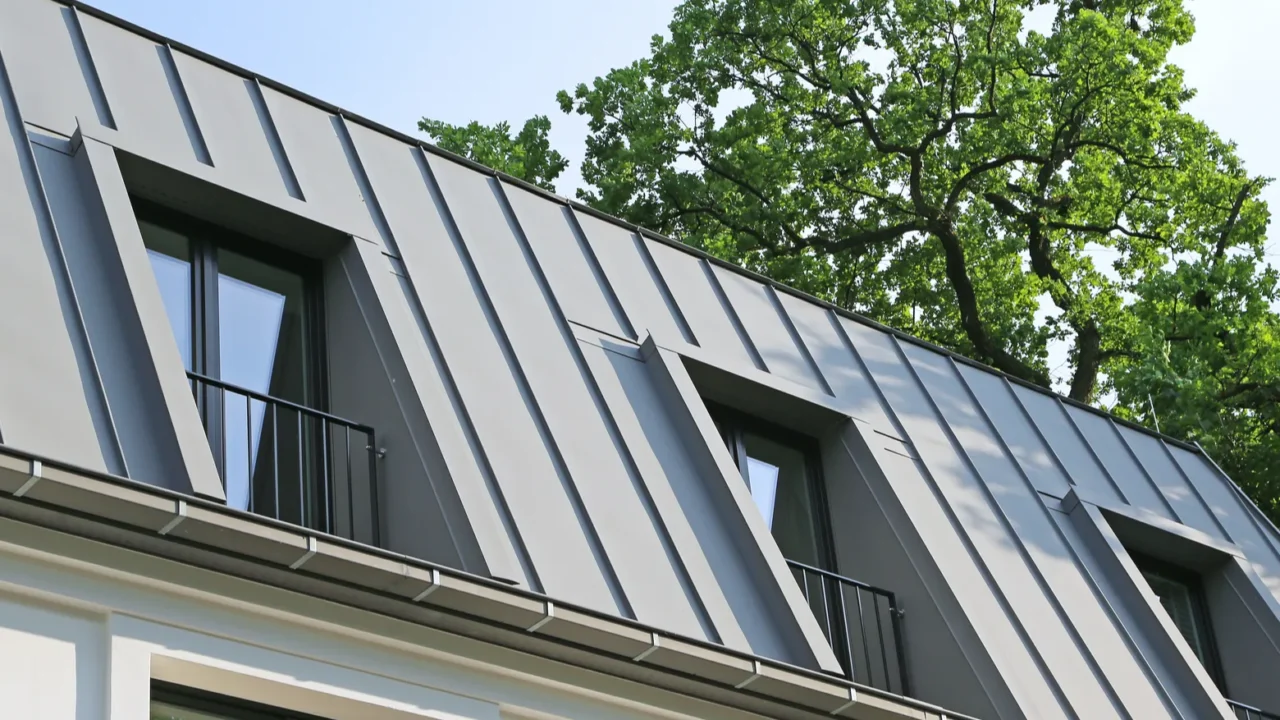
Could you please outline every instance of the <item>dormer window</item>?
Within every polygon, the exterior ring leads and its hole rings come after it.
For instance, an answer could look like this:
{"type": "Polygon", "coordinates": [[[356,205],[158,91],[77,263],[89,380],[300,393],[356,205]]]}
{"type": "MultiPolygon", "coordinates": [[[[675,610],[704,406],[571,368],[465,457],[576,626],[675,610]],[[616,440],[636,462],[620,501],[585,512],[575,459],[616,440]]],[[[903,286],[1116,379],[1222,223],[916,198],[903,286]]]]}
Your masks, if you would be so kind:
{"type": "Polygon", "coordinates": [[[353,485],[373,476],[373,429],[327,414],[320,263],[208,224],[139,201],[137,208],[140,228],[156,280],[223,483],[228,505],[323,531],[350,536],[358,524],[352,507],[367,504],[348,497],[353,485]]]}
{"type": "Polygon", "coordinates": [[[718,428],[755,502],[786,559],[816,568],[831,569],[829,534],[826,525],[817,446],[813,440],[730,410],[716,407],[711,410],[718,428]]]}

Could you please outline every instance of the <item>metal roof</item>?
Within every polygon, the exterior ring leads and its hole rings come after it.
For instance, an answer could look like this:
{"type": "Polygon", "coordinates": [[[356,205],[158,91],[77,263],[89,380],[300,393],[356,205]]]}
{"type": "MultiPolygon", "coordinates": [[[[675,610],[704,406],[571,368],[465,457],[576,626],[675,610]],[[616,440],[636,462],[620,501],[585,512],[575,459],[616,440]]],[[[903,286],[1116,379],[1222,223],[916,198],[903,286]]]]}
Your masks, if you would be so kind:
{"type": "Polygon", "coordinates": [[[894,591],[907,607],[905,632],[914,692],[932,702],[989,718],[1202,717],[1226,713],[1221,698],[1173,627],[1157,613],[1125,548],[1135,544],[1212,561],[1221,632],[1236,699],[1262,706],[1277,684],[1246,665],[1280,662],[1280,534],[1199,449],[1106,415],[464,160],[82,5],[15,0],[0,4],[0,113],[13,141],[0,147],[0,437],[9,448],[166,487],[217,496],[220,488],[129,200],[133,192],[325,259],[334,411],[376,427],[389,452],[383,462],[388,546],[396,552],[503,579],[566,603],[749,655],[831,670],[835,659],[701,403],[703,395],[751,406],[820,439],[841,573],[894,591]]]}

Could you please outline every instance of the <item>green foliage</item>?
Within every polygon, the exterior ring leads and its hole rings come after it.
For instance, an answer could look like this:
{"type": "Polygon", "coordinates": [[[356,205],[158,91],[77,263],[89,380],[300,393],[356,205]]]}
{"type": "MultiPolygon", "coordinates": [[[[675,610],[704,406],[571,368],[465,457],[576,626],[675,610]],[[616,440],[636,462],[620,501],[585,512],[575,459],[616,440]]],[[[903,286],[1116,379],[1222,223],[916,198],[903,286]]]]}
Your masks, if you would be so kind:
{"type": "Polygon", "coordinates": [[[555,179],[568,167],[568,160],[557,151],[551,149],[548,137],[551,125],[547,116],[536,116],[526,121],[519,133],[513,137],[509,123],[503,121],[489,127],[474,121],[463,127],[425,118],[418,122],[419,130],[427,134],[439,147],[553,192],[555,179]]]}
{"type": "Polygon", "coordinates": [[[580,200],[1043,386],[1051,385],[1050,343],[1068,347],[1067,394],[1088,403],[1107,392],[1120,413],[1203,444],[1273,517],[1280,518],[1280,482],[1269,469],[1280,459],[1280,324],[1275,311],[1278,278],[1261,260],[1269,211],[1258,196],[1269,180],[1248,174],[1232,145],[1182,109],[1193,93],[1168,57],[1170,49],[1191,39],[1194,22],[1179,0],[686,0],[676,9],[668,37],[654,37],[650,55],[557,97],[563,110],[589,120],[580,200]]]}

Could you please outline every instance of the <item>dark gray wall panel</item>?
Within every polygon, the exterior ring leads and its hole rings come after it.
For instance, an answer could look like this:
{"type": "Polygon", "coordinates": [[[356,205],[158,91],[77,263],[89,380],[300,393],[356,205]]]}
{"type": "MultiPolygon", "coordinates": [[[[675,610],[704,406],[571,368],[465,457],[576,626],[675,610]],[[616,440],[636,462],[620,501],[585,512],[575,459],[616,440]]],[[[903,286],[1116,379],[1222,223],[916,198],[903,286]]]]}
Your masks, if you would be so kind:
{"type": "Polygon", "coordinates": [[[376,241],[380,238],[358,184],[353,167],[354,158],[348,154],[340,118],[264,86],[262,90],[266,107],[279,134],[285,155],[296,177],[305,201],[318,215],[334,225],[365,239],[376,241]]]}
{"type": "Polygon", "coordinates": [[[70,136],[76,130],[76,117],[81,116],[97,120],[96,110],[84,77],[72,35],[76,32],[71,9],[52,2],[35,2],[20,0],[10,0],[0,3],[0,50],[25,121],[70,136]]]}
{"type": "Polygon", "coordinates": [[[227,184],[259,197],[278,197],[286,194],[286,186],[274,157],[263,120],[255,106],[253,82],[236,76],[196,58],[174,51],[173,56],[213,163],[227,184]]]}
{"type": "MultiPolygon", "coordinates": [[[[1052,678],[1079,717],[1107,717],[1119,713],[1118,688],[1108,681],[1091,650],[1116,649],[1109,621],[1083,604],[1071,603],[1084,627],[1078,629],[1063,604],[1090,592],[1068,560],[1069,554],[1054,530],[1034,489],[1026,482],[955,371],[951,359],[918,346],[902,344],[902,350],[923,393],[918,397],[903,390],[892,403],[902,420],[912,440],[922,435],[951,436],[951,449],[929,440],[915,443],[938,488],[947,499],[976,550],[1039,654],[1052,678]],[[930,428],[926,416],[940,415],[943,432],[930,428]],[[1086,632],[1097,646],[1087,648],[1080,632],[1086,632]]],[[[1120,677],[1131,682],[1125,657],[1112,657],[1111,670],[1120,677]]],[[[1133,688],[1124,705],[1140,709],[1151,697],[1133,688]]]]}
{"type": "Polygon", "coordinates": [[[696,638],[704,632],[694,607],[676,589],[684,584],[680,567],[671,562],[672,550],[645,490],[601,407],[578,354],[577,344],[553,300],[544,296],[541,272],[523,246],[520,228],[507,216],[497,180],[452,162],[431,160],[431,165],[443,195],[512,348],[535,405],[557,465],[566,498],[576,507],[588,537],[598,537],[602,560],[619,583],[622,596],[636,618],[647,623],[663,622],[672,629],[696,638]]]}
{"type": "Polygon", "coordinates": [[[634,233],[619,225],[601,220],[587,213],[575,212],[576,217],[593,252],[600,262],[605,279],[618,298],[622,308],[640,339],[651,333],[662,343],[688,342],[693,340],[660,281],[640,245],[641,241],[634,233]]]}
{"type": "MultiPolygon", "coordinates": [[[[491,473],[457,393],[407,278],[392,269],[397,266],[371,243],[355,242],[352,246],[364,267],[355,270],[349,263],[347,270],[376,343],[389,336],[388,347],[380,356],[397,392],[410,434],[405,440],[410,443],[443,505],[447,508],[449,489],[439,485],[449,481],[465,511],[458,516],[446,515],[451,537],[465,569],[494,576],[531,589],[538,586],[504,501],[493,482],[491,473]],[[370,286],[366,295],[360,284],[366,278],[370,286]],[[414,418],[419,402],[424,417],[414,418]],[[477,548],[469,548],[467,540],[473,540],[477,548]]],[[[388,537],[395,547],[417,547],[422,543],[416,519],[401,524],[399,514],[404,510],[388,506],[385,513],[389,524],[388,537]]],[[[415,475],[386,482],[418,482],[415,475]]],[[[442,552],[433,547],[427,553],[442,552]]],[[[410,448],[400,447],[402,454],[410,448]]]]}
{"type": "Polygon", "coordinates": [[[798,344],[774,300],[772,289],[748,277],[716,267],[714,272],[728,300],[740,318],[748,336],[755,347],[769,372],[797,383],[826,392],[827,386],[808,357],[807,350],[798,344]]]}
{"type": "Polygon", "coordinates": [[[1036,425],[1030,421],[1026,413],[1013,394],[1013,390],[1005,378],[959,363],[957,368],[961,377],[969,386],[977,402],[1008,450],[1037,491],[1061,498],[1070,490],[1070,484],[1062,468],[1061,460],[1045,442],[1036,425]]]}
{"type": "Polygon", "coordinates": [[[1280,683],[1276,683],[1276,674],[1280,664],[1280,618],[1276,614],[1275,603],[1267,604],[1250,578],[1246,558],[1231,558],[1217,571],[1206,574],[1204,588],[1216,647],[1231,698],[1258,708],[1280,708],[1280,683]]]}
{"type": "Polygon", "coordinates": [[[671,291],[672,295],[701,347],[717,355],[751,366],[759,366],[754,348],[750,347],[732,307],[727,305],[714,278],[709,276],[710,266],[705,260],[661,243],[651,242],[648,247],[655,264],[671,291]]]}
{"type": "MultiPolygon", "coordinates": [[[[416,397],[404,395],[413,385],[399,380],[407,375],[384,316],[376,311],[378,300],[357,245],[364,242],[352,239],[348,248],[325,264],[325,316],[329,353],[329,407],[334,414],[374,427],[378,447],[388,452],[377,464],[382,481],[379,490],[385,544],[389,549],[447,565],[482,573],[486,570],[467,520],[468,516],[433,439],[433,433],[416,397]]],[[[369,456],[359,446],[352,454],[358,481],[364,479],[369,456]]],[[[368,517],[368,504],[357,504],[356,521],[368,517]]],[[[368,491],[352,493],[358,499],[370,498],[368,491]]],[[[373,269],[390,275],[389,266],[373,269]]],[[[353,435],[362,447],[365,436],[353,435]]]]}
{"type": "MultiPolygon", "coordinates": [[[[384,203],[388,220],[429,327],[439,345],[443,361],[458,390],[460,400],[477,433],[484,457],[489,463],[522,542],[527,547],[542,589],[554,596],[610,612],[620,612],[577,517],[565,494],[555,467],[501,339],[501,330],[483,303],[484,293],[469,269],[465,247],[457,243],[446,225],[445,206],[438,206],[421,175],[417,183],[403,188],[403,196],[417,199],[392,212],[390,202],[384,203]]],[[[415,162],[413,155],[405,155],[399,162],[415,162]]]]}
{"type": "Polygon", "coordinates": [[[1062,463],[1069,480],[1096,502],[1125,504],[1125,500],[1118,492],[1114,483],[1090,447],[1085,442],[1058,399],[1053,396],[1015,384],[1010,384],[1014,397],[1018,400],[1062,463]]]}
{"type": "Polygon", "coordinates": [[[1121,434],[1175,513],[1178,521],[1219,539],[1227,539],[1217,521],[1210,513],[1195,488],[1190,484],[1170,457],[1162,441],[1152,436],[1125,428],[1119,428],[1121,434]]]}
{"type": "Polygon", "coordinates": [[[101,80],[103,91],[116,125],[120,132],[145,141],[151,156],[177,162],[188,161],[197,156],[179,105],[185,101],[173,84],[166,68],[168,48],[94,17],[80,14],[80,20],[93,63],[101,80]]]}
{"type": "Polygon", "coordinates": [[[584,238],[580,237],[570,208],[548,200],[524,189],[505,183],[503,187],[512,208],[526,236],[562,311],[569,320],[621,338],[635,339],[610,288],[604,280],[584,238]]]}

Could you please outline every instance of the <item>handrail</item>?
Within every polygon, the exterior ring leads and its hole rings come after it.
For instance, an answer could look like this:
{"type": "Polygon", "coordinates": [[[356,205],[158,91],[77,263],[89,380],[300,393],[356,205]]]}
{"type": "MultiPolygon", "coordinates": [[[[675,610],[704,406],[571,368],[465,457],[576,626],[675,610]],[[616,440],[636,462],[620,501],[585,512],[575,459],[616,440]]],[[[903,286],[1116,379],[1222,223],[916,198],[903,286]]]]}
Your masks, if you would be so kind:
{"type": "Polygon", "coordinates": [[[1262,710],[1245,704],[1240,702],[1229,699],[1226,701],[1238,720],[1280,720],[1280,715],[1262,710]]]}
{"type": "Polygon", "coordinates": [[[264,394],[191,371],[187,371],[188,378],[209,386],[228,391],[262,402],[276,405],[317,418],[340,424],[361,432],[373,432],[372,427],[359,423],[319,410],[287,400],[264,394]]]}
{"type": "Polygon", "coordinates": [[[848,585],[856,586],[867,590],[892,596],[894,594],[890,591],[884,590],[858,580],[846,577],[833,572],[796,561],[788,559],[787,564],[793,568],[825,577],[842,583],[848,585]]]}
{"type": "Polygon", "coordinates": [[[901,623],[903,612],[894,593],[829,571],[792,560],[786,560],[818,620],[847,678],[868,686],[905,696],[909,694],[905,654],[901,623]]]}
{"type": "Polygon", "coordinates": [[[323,532],[380,545],[377,459],[381,456],[372,427],[294,402],[268,395],[197,373],[187,372],[229,504],[251,512],[323,532]],[[354,462],[356,453],[366,452],[367,462],[354,462]],[[352,433],[365,436],[353,441],[352,433]]]}

